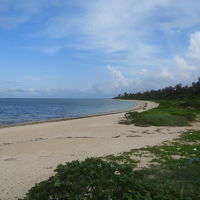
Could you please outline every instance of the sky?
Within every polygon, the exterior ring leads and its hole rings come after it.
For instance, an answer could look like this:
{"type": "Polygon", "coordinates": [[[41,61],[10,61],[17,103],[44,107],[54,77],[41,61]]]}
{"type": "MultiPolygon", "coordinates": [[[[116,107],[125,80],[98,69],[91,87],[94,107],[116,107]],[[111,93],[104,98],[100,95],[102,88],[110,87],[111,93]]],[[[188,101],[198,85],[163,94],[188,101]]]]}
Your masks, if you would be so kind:
{"type": "Polygon", "coordinates": [[[0,0],[0,98],[12,97],[29,98],[93,98],[112,97],[125,92],[140,92],[152,89],[157,89],[178,83],[189,84],[196,81],[200,74],[200,0],[194,0],[72,0],[0,0]]]}

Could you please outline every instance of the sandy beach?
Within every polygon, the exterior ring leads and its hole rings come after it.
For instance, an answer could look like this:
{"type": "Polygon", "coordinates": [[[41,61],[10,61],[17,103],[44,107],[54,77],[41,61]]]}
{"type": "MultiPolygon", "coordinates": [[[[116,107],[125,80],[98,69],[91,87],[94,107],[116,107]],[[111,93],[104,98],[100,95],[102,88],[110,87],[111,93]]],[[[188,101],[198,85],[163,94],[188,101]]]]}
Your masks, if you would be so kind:
{"type": "MultiPolygon", "coordinates": [[[[41,123],[10,127],[0,128],[0,200],[11,200],[23,197],[26,192],[36,183],[46,179],[53,174],[53,171],[58,164],[77,159],[83,160],[88,157],[97,156],[103,156],[111,154],[115,154],[148,145],[155,145],[167,140],[171,140],[177,137],[182,132],[196,127],[138,127],[134,125],[124,125],[117,123],[124,115],[125,111],[117,113],[77,119],[71,120],[41,123]]],[[[156,103],[147,101],[136,101],[135,106],[131,109],[140,112],[159,106],[156,103]]]]}

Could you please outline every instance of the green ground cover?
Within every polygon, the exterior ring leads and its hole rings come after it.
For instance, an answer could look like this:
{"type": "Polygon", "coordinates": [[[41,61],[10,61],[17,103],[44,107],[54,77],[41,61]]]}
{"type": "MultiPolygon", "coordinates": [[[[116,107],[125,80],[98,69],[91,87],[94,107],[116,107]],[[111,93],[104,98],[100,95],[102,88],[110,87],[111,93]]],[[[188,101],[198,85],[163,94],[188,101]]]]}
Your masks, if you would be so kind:
{"type": "Polygon", "coordinates": [[[158,126],[187,126],[193,120],[195,120],[196,116],[199,112],[199,111],[196,107],[200,101],[196,101],[196,103],[192,100],[189,99],[185,100],[175,99],[177,100],[162,100],[156,101],[160,104],[159,105],[158,107],[144,112],[139,113],[137,112],[130,112],[126,113],[124,119],[119,122],[122,124],[134,124],[140,126],[151,126],[149,125],[158,126]]]}
{"type": "Polygon", "coordinates": [[[200,200],[200,131],[194,131],[192,132],[187,132],[182,134],[181,137],[171,142],[165,142],[161,145],[152,147],[147,147],[139,149],[134,149],[128,152],[125,152],[115,156],[111,155],[101,158],[91,158],[81,162],[79,161],[74,161],[57,167],[55,176],[51,177],[47,180],[35,185],[28,193],[24,200],[34,200],[38,199],[49,200],[61,200],[68,199],[77,200],[81,199],[98,200],[182,200],[200,200]],[[141,157],[148,157],[149,161],[147,167],[139,168],[141,157]]]}

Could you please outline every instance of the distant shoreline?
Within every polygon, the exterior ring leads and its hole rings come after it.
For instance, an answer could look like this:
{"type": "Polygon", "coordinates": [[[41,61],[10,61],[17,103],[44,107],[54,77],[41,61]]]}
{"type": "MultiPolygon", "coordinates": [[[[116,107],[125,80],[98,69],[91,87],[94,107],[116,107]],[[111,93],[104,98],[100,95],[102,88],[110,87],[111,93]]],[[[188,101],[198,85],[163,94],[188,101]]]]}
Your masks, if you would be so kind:
{"type": "Polygon", "coordinates": [[[13,127],[22,126],[38,124],[44,123],[55,122],[65,121],[78,119],[89,118],[100,116],[115,114],[120,113],[124,113],[130,111],[141,109],[144,109],[146,107],[146,103],[144,101],[134,100],[115,99],[114,99],[112,100],[121,101],[130,101],[135,103],[130,107],[126,109],[121,109],[116,111],[110,112],[108,112],[97,114],[86,115],[73,117],[59,118],[45,120],[33,121],[20,123],[4,125],[0,125],[0,129],[2,128],[6,128],[13,127]]]}

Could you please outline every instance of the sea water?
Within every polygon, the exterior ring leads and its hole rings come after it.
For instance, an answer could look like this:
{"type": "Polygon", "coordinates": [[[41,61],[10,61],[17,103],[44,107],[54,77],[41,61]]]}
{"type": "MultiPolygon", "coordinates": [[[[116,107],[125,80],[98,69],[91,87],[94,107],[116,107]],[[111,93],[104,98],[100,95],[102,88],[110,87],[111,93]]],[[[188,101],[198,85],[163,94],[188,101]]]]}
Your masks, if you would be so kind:
{"type": "Polygon", "coordinates": [[[122,101],[110,99],[31,99],[19,98],[15,99],[14,97],[9,99],[0,99],[0,125],[18,124],[19,123],[31,122],[44,120],[48,120],[62,118],[66,118],[83,116],[99,114],[118,111],[120,110],[127,109],[133,105],[133,101],[122,101]]]}

